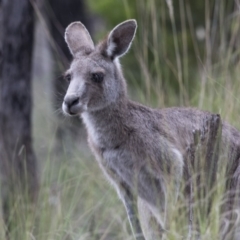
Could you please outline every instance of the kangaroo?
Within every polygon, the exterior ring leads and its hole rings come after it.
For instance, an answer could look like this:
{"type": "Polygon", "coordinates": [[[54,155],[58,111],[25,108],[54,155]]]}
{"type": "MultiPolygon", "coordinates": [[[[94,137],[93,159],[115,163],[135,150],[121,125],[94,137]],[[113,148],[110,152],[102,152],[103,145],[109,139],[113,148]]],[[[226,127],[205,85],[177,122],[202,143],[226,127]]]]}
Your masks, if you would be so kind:
{"type": "Polygon", "coordinates": [[[159,225],[159,239],[166,230],[168,198],[168,182],[174,182],[174,199],[177,199],[182,179],[186,178],[187,152],[188,147],[194,140],[194,131],[202,128],[203,122],[207,119],[218,121],[221,128],[221,140],[219,148],[227,160],[226,175],[235,177],[229,185],[237,187],[240,173],[240,133],[235,128],[224,122],[220,122],[218,115],[192,108],[181,108],[177,107],[161,109],[153,109],[130,100],[127,95],[126,82],[118,59],[128,52],[135,35],[137,24],[135,20],[127,20],[116,26],[101,43],[95,46],[88,31],[81,22],[73,22],[65,30],[65,40],[73,57],[70,67],[65,73],[65,77],[69,84],[62,106],[64,114],[71,116],[81,116],[87,130],[89,145],[103,172],[115,188],[125,206],[133,234],[136,240],[153,239],[158,237],[150,236],[145,225],[153,219],[159,225]]]}

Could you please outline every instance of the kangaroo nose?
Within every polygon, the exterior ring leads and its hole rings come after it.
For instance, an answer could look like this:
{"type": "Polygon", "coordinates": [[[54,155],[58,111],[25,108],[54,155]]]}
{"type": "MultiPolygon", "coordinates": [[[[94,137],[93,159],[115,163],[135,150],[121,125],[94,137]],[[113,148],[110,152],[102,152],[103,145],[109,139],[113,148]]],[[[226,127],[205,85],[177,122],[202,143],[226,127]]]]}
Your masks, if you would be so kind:
{"type": "Polygon", "coordinates": [[[79,103],[79,97],[75,96],[68,96],[64,98],[64,102],[67,107],[69,112],[71,113],[71,109],[79,103]]]}

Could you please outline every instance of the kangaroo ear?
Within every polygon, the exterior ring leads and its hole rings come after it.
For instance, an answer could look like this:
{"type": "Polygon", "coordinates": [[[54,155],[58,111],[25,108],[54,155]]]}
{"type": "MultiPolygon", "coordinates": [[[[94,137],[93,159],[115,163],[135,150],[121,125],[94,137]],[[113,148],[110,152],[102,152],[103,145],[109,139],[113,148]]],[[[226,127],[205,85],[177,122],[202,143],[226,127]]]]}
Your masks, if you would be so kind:
{"type": "Polygon", "coordinates": [[[121,23],[114,28],[109,34],[107,40],[107,47],[106,52],[108,56],[112,59],[115,59],[116,57],[120,57],[126,53],[129,49],[136,32],[137,24],[136,20],[128,20],[126,21],[121,23]]]}
{"type": "Polygon", "coordinates": [[[94,44],[90,35],[88,31],[85,27],[81,22],[73,22],[66,28],[65,35],[65,40],[73,56],[80,52],[84,53],[88,53],[94,50],[94,44]]]}

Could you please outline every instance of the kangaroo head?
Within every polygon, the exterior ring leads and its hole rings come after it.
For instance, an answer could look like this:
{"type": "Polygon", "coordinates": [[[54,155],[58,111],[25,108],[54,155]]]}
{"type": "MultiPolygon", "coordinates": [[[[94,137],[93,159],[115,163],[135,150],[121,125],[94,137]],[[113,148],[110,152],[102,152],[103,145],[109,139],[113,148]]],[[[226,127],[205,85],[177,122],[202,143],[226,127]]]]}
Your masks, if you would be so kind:
{"type": "Polygon", "coordinates": [[[126,87],[125,81],[122,75],[119,63],[118,58],[125,54],[128,50],[134,37],[137,25],[135,20],[128,20],[118,25],[112,30],[104,41],[95,46],[87,30],[81,22],[74,22],[68,26],[65,32],[65,39],[73,56],[73,60],[70,67],[66,72],[65,77],[69,84],[62,106],[63,112],[69,115],[78,115],[85,111],[94,111],[102,109],[113,103],[116,103],[120,99],[126,95],[126,87]]]}

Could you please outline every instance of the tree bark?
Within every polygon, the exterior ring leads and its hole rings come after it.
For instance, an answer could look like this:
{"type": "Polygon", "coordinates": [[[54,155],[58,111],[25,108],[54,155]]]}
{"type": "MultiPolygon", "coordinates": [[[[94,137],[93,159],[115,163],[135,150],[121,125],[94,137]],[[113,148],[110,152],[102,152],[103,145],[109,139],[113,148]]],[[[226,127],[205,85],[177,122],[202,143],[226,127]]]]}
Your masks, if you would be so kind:
{"type": "Polygon", "coordinates": [[[32,134],[31,130],[32,126],[31,119],[32,102],[31,89],[31,71],[32,53],[34,33],[34,18],[32,6],[28,0],[11,0],[13,1],[5,0],[2,3],[2,19],[3,23],[2,28],[2,63],[0,81],[0,160],[1,182],[1,192],[3,208],[3,212],[7,229],[11,225],[9,221],[9,213],[13,207],[12,205],[17,193],[23,195],[32,201],[36,198],[38,190],[38,182],[36,160],[32,144],[32,134]]]}
{"type": "Polygon", "coordinates": [[[214,185],[216,185],[217,173],[219,162],[219,156],[221,140],[222,130],[222,123],[221,118],[219,114],[213,114],[210,116],[205,117],[200,128],[193,131],[193,142],[189,144],[189,145],[186,151],[186,159],[185,174],[184,174],[186,183],[185,188],[185,192],[188,199],[188,217],[189,221],[188,230],[188,235],[187,239],[194,239],[198,236],[193,236],[193,232],[199,232],[199,227],[198,218],[194,214],[194,204],[199,201],[198,206],[201,208],[201,213],[207,218],[213,203],[213,199],[211,195],[207,195],[214,189],[214,185]],[[202,198],[204,201],[200,201],[202,198]]]}

